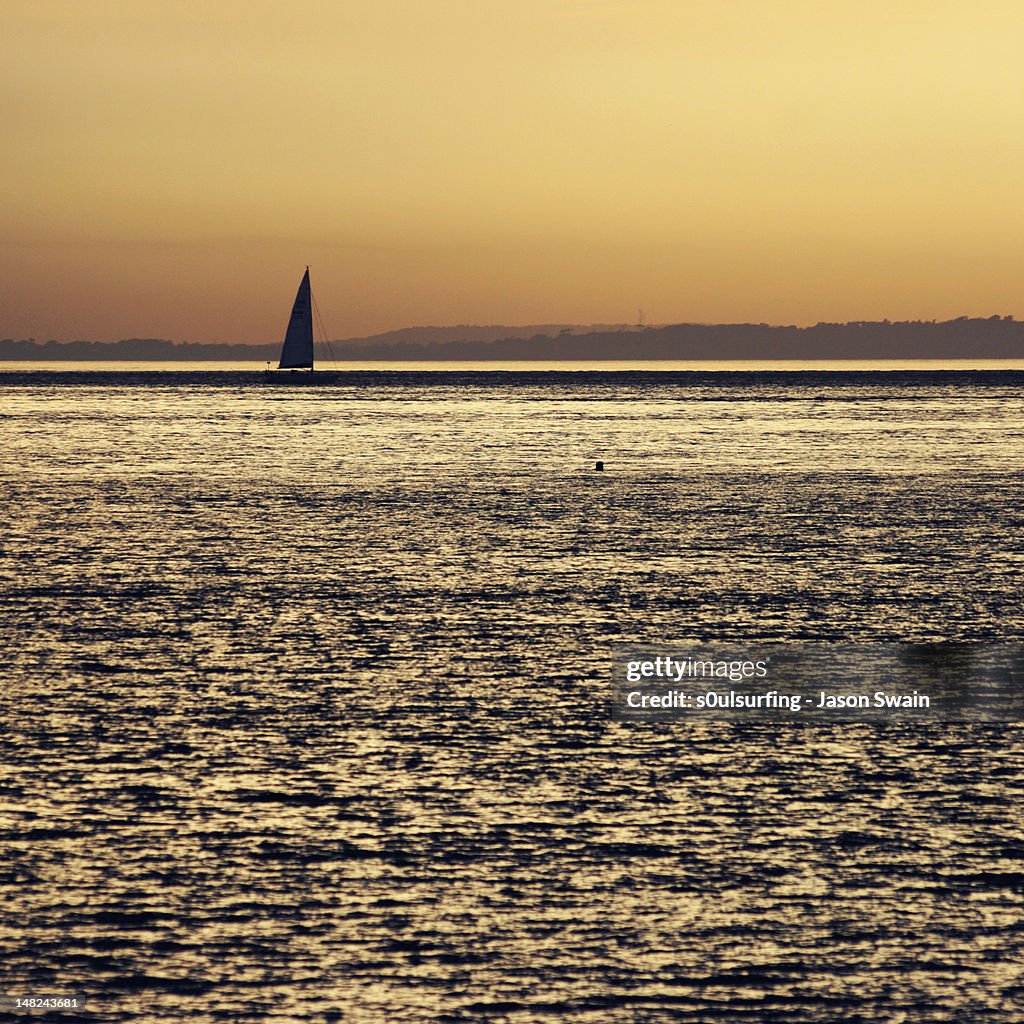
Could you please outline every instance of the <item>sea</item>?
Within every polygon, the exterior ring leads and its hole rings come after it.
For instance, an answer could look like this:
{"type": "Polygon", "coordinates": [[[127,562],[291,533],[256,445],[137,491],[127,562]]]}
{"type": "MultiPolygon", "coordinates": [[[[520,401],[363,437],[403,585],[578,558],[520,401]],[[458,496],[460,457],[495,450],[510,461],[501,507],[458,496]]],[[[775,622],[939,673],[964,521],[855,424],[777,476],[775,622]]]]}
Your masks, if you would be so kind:
{"type": "Polygon", "coordinates": [[[238,365],[0,364],[0,704],[0,1020],[119,1022],[617,1024],[1018,1023],[1024,1016],[1024,735],[1019,722],[612,720],[608,689],[614,645],[995,643],[1024,640],[1024,364],[386,364],[350,367],[333,384],[273,386],[238,365]],[[33,1010],[17,998],[65,999],[33,1010]]]}

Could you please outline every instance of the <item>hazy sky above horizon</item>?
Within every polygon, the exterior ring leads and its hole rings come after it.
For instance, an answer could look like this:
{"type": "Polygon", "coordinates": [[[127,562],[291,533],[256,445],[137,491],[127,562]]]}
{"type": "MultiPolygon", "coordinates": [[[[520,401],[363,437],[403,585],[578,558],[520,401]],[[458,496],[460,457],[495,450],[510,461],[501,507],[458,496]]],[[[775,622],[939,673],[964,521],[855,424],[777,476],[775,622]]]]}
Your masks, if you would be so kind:
{"type": "Polygon", "coordinates": [[[0,17],[0,76],[4,136],[0,181],[0,337],[114,340],[134,336],[259,343],[279,340],[302,269],[308,262],[328,334],[336,338],[419,324],[580,322],[631,323],[642,306],[649,322],[947,318],[959,315],[1024,314],[1024,131],[1024,5],[1012,1],[788,0],[391,0],[284,3],[277,0],[5,0],[0,17]]]}

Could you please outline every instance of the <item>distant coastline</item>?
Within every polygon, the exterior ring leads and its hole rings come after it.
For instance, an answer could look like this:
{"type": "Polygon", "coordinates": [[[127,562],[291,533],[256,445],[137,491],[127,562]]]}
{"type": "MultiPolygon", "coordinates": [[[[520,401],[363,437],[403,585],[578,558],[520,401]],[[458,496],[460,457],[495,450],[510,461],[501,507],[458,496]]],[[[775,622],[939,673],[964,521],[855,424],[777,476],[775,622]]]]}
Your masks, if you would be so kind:
{"type": "MultiPolygon", "coordinates": [[[[759,324],[680,324],[651,327],[580,325],[417,327],[366,337],[332,341],[321,346],[321,357],[339,362],[377,360],[411,361],[612,360],[713,360],[1024,359],[1024,323],[999,315],[988,318],[959,318],[948,321],[858,321],[846,323],[822,323],[806,327],[759,324]]],[[[278,358],[280,342],[263,345],[176,343],[169,340],[132,338],[110,343],[87,341],[66,342],[0,339],[0,361],[232,361],[258,364],[278,358]]]]}

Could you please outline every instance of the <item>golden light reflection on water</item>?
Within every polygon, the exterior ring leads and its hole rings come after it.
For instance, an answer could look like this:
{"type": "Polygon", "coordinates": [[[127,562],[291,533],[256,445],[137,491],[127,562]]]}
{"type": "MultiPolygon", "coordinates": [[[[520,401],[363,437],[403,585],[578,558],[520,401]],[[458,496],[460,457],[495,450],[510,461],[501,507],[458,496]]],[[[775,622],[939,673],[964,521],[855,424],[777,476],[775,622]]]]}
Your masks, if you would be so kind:
{"type": "Polygon", "coordinates": [[[102,1020],[512,1020],[670,1021],[683,1012],[726,1022],[748,1020],[753,999],[763,1020],[911,1019],[1018,1019],[1024,866],[1019,817],[1024,771],[1020,729],[1009,726],[610,724],[603,702],[610,641],[654,638],[915,640],[1020,636],[1021,397],[1015,388],[789,386],[768,379],[755,387],[495,384],[271,394],[256,387],[11,386],[3,395],[8,436],[1,564],[8,661],[0,797],[6,807],[3,942],[9,978],[87,988],[102,1020]]]}

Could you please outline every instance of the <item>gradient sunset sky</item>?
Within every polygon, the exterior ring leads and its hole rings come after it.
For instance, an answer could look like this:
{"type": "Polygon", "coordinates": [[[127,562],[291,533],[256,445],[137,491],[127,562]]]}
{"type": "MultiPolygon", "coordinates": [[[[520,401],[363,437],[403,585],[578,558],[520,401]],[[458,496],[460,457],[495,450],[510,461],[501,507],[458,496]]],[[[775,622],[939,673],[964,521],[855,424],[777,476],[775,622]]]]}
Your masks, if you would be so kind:
{"type": "Polygon", "coordinates": [[[819,320],[933,318],[1024,313],[1024,5],[1017,0],[888,2],[837,0],[402,0],[277,2],[273,0],[5,0],[0,11],[0,79],[3,125],[0,185],[0,337],[115,340],[126,336],[259,343],[278,341],[306,263],[330,337],[343,338],[412,324],[631,323],[642,306],[649,321],[813,323],[819,320]]]}

